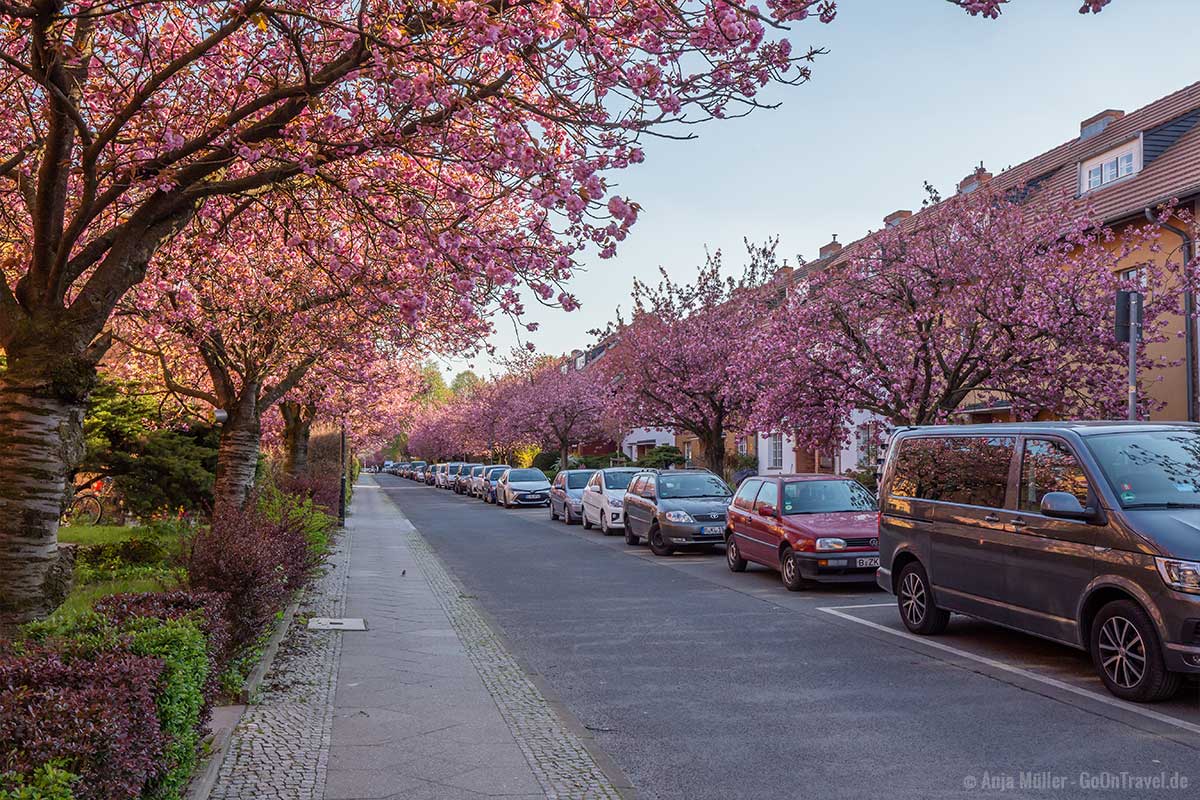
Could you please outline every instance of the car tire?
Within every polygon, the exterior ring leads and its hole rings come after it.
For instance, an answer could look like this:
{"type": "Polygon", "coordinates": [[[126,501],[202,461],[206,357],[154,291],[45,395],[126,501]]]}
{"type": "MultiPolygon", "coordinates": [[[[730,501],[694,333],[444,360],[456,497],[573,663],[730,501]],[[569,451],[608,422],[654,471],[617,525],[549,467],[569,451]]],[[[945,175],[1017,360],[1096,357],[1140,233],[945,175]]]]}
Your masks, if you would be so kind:
{"type": "Polygon", "coordinates": [[[623,520],[624,535],[625,541],[628,546],[641,546],[641,538],[633,532],[627,516],[623,520]]]}
{"type": "Polygon", "coordinates": [[[732,572],[738,573],[746,571],[748,563],[745,559],[741,557],[740,550],[737,546],[735,536],[731,533],[726,539],[726,551],[727,565],[732,572]]]}
{"type": "Polygon", "coordinates": [[[551,522],[552,521],[558,521],[559,517],[558,513],[554,509],[553,503],[549,504],[551,522]]]}
{"type": "Polygon", "coordinates": [[[801,591],[808,587],[810,582],[803,577],[795,558],[793,549],[789,546],[785,546],[782,550],[780,556],[780,573],[783,584],[791,592],[801,591]]]}
{"type": "Polygon", "coordinates": [[[1178,691],[1182,681],[1182,675],[1168,670],[1162,657],[1161,642],[1153,622],[1141,606],[1130,600],[1115,600],[1102,607],[1092,623],[1090,634],[1090,651],[1101,679],[1112,694],[1122,699],[1135,702],[1156,702],[1168,699],[1178,691]]]}
{"type": "Polygon", "coordinates": [[[673,546],[667,544],[663,538],[661,530],[657,525],[653,525],[649,532],[649,545],[651,550],[656,556],[665,557],[673,555],[675,550],[673,546]]]}
{"type": "Polygon", "coordinates": [[[608,514],[601,515],[600,530],[603,536],[609,536],[613,534],[608,524],[608,514]]]}
{"type": "Polygon", "coordinates": [[[564,523],[568,526],[575,524],[572,517],[569,503],[564,505],[564,512],[562,516],[564,523]]]}
{"type": "Polygon", "coordinates": [[[585,507],[582,514],[582,525],[585,530],[590,530],[594,527],[592,523],[588,517],[585,507]]]}
{"type": "Polygon", "coordinates": [[[944,632],[949,622],[950,612],[933,605],[933,598],[927,574],[920,562],[912,561],[903,567],[897,581],[897,601],[902,621],[908,630],[918,635],[936,635],[944,632]]]}

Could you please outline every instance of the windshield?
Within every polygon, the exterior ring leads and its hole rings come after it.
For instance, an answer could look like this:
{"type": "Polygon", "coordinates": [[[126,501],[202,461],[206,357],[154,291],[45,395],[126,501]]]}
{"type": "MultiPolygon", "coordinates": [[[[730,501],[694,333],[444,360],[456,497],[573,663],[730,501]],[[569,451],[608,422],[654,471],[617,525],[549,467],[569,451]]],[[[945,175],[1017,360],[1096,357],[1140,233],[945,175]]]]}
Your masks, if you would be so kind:
{"type": "Polygon", "coordinates": [[[567,475],[567,489],[579,489],[584,488],[594,473],[588,472],[573,472],[567,475]]]}
{"type": "Polygon", "coordinates": [[[876,508],[875,498],[863,487],[853,480],[815,480],[787,482],[783,487],[782,513],[786,515],[820,513],[872,511],[876,508]]]}
{"type": "Polygon", "coordinates": [[[508,466],[499,466],[495,467],[489,468],[486,474],[489,479],[498,479],[501,474],[509,468],[508,466]]]}
{"type": "Polygon", "coordinates": [[[638,474],[637,470],[629,471],[608,471],[604,472],[605,487],[609,490],[622,490],[627,489],[634,475],[638,474]]]}
{"type": "Polygon", "coordinates": [[[701,473],[691,473],[672,475],[667,471],[658,476],[658,493],[660,497],[671,498],[728,497],[731,493],[727,485],[716,475],[701,473]]]}
{"type": "Polygon", "coordinates": [[[1099,464],[1123,508],[1156,507],[1200,507],[1200,430],[1163,430],[1097,435],[1084,438],[1088,447],[1099,464]]]}
{"type": "Polygon", "coordinates": [[[516,482],[546,481],[546,475],[539,469],[513,469],[509,471],[508,479],[509,483],[516,482]]]}

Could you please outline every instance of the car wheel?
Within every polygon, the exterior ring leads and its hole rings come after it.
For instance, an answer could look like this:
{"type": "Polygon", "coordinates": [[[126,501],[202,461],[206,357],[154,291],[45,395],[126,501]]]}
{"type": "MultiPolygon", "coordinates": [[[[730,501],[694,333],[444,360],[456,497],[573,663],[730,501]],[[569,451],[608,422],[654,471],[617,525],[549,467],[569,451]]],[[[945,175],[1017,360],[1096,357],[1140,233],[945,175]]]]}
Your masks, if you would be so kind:
{"type": "Polygon", "coordinates": [[[582,524],[585,530],[591,530],[593,527],[592,523],[589,518],[585,507],[582,513],[582,524]]]}
{"type": "Polygon", "coordinates": [[[674,552],[674,547],[666,543],[662,535],[661,529],[656,525],[651,527],[649,538],[650,550],[657,556],[671,556],[674,552]]]}
{"type": "Polygon", "coordinates": [[[549,505],[550,513],[550,517],[552,521],[557,521],[559,517],[558,513],[554,510],[554,506],[552,502],[549,505]]]}
{"type": "Polygon", "coordinates": [[[603,536],[611,536],[611,530],[608,524],[608,513],[601,515],[600,530],[603,536]]]}
{"type": "Polygon", "coordinates": [[[794,556],[794,550],[790,547],[785,545],[780,556],[780,573],[783,584],[790,591],[800,591],[808,587],[809,582],[803,576],[794,556]]]}
{"type": "Polygon", "coordinates": [[[641,538],[633,532],[627,516],[626,515],[623,522],[625,543],[630,546],[637,546],[641,544],[641,538]]]}
{"type": "Polygon", "coordinates": [[[565,504],[564,507],[563,519],[564,523],[569,526],[574,524],[569,503],[565,504]]]}
{"type": "Polygon", "coordinates": [[[1092,623],[1090,639],[1092,657],[1102,680],[1110,692],[1120,698],[1136,702],[1154,702],[1169,699],[1177,692],[1182,681],[1181,674],[1167,670],[1162,655],[1159,637],[1151,619],[1139,605],[1130,600],[1117,600],[1104,605],[1092,623]]]}
{"type": "Polygon", "coordinates": [[[734,572],[743,572],[747,569],[748,563],[745,559],[741,557],[740,550],[737,545],[735,536],[731,533],[726,540],[726,550],[727,564],[730,570],[734,572]]]}
{"type": "Polygon", "coordinates": [[[897,586],[897,600],[902,621],[911,632],[922,635],[936,635],[945,631],[950,618],[950,613],[934,605],[927,574],[923,566],[914,560],[904,567],[899,576],[897,586]]]}

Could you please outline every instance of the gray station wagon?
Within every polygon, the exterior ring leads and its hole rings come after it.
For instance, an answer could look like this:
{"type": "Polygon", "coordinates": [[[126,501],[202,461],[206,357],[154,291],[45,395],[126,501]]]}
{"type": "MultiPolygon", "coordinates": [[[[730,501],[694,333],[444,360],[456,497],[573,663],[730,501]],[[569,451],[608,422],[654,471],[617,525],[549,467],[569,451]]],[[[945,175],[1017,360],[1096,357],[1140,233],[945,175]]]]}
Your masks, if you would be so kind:
{"type": "Polygon", "coordinates": [[[880,586],[896,594],[901,618],[908,630],[925,635],[944,632],[952,610],[1088,650],[1107,689],[1121,698],[1142,702],[1166,699],[1176,691],[1184,673],[1200,673],[1200,425],[1105,422],[918,427],[897,431],[890,443],[880,482],[880,586]]]}

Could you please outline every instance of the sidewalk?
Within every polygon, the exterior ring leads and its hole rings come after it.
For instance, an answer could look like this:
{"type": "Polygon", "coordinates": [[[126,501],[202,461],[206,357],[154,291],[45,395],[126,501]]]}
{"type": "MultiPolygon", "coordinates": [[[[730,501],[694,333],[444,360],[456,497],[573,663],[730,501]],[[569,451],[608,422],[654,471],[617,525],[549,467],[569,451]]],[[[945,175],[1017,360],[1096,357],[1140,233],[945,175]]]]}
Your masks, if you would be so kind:
{"type": "Polygon", "coordinates": [[[563,723],[471,603],[462,594],[423,539],[369,475],[364,475],[357,486],[351,515],[328,574],[311,589],[267,679],[261,699],[247,711],[235,733],[212,798],[350,799],[458,800],[462,798],[504,797],[519,800],[562,798],[618,800],[621,795],[577,736],[563,723]],[[310,631],[303,627],[304,615],[364,617],[368,631],[310,631]]]}

